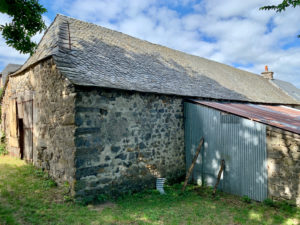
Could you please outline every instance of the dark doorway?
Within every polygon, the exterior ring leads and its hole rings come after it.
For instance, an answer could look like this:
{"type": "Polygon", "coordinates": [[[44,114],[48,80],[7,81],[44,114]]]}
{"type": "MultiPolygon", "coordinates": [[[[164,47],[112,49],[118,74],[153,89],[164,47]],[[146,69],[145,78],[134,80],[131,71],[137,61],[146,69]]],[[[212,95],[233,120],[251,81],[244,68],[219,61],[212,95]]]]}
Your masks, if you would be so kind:
{"type": "Polygon", "coordinates": [[[19,133],[19,139],[20,153],[21,159],[24,159],[24,128],[23,119],[19,119],[18,121],[19,133]]]}

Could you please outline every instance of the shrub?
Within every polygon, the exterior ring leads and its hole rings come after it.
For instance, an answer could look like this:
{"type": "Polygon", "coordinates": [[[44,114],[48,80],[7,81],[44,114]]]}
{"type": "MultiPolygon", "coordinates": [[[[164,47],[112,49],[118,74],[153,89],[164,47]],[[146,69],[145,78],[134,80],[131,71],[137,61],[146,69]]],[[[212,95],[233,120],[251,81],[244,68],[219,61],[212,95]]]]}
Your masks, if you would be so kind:
{"type": "Polygon", "coordinates": [[[109,197],[108,195],[104,194],[99,194],[97,197],[97,202],[99,203],[103,203],[107,201],[108,201],[109,197]]]}
{"type": "Polygon", "coordinates": [[[0,155],[4,155],[8,154],[8,150],[7,152],[6,147],[4,144],[0,144],[0,155]]]}
{"type": "Polygon", "coordinates": [[[166,184],[169,185],[173,185],[179,183],[180,183],[185,180],[185,178],[186,174],[184,170],[178,170],[172,173],[167,175],[166,178],[166,184]]]}
{"type": "Polygon", "coordinates": [[[47,178],[47,174],[40,168],[33,170],[34,175],[37,177],[43,178],[47,178]]]}
{"type": "Polygon", "coordinates": [[[282,201],[276,202],[276,207],[277,207],[286,212],[293,213],[294,213],[298,210],[297,209],[295,202],[286,200],[284,201],[282,201]]]}
{"type": "Polygon", "coordinates": [[[0,155],[4,155],[8,154],[8,152],[6,148],[5,139],[5,135],[3,132],[0,138],[0,155]]]}
{"type": "Polygon", "coordinates": [[[51,188],[57,186],[57,183],[51,179],[50,178],[48,179],[44,182],[44,187],[47,188],[51,188]]]}
{"type": "Polygon", "coordinates": [[[5,133],[2,133],[0,138],[0,142],[3,143],[5,143],[5,133]]]}
{"type": "Polygon", "coordinates": [[[272,199],[266,198],[263,202],[264,204],[268,206],[275,207],[275,203],[274,202],[272,199]]]}
{"type": "Polygon", "coordinates": [[[252,199],[247,196],[245,194],[242,198],[242,199],[244,202],[249,204],[249,202],[250,204],[252,200],[250,200],[252,199]]]}

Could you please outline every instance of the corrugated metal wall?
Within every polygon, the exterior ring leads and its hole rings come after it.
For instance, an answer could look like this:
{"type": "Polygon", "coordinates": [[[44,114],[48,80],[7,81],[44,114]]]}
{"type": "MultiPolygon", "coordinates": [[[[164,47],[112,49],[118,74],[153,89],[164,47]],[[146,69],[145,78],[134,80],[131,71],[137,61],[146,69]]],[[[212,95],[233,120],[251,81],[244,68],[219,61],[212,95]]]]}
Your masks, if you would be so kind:
{"type": "Polygon", "coordinates": [[[219,187],[222,191],[242,196],[246,195],[254,200],[263,201],[267,196],[267,168],[266,161],[267,157],[266,152],[266,126],[262,124],[230,114],[226,114],[214,109],[196,104],[186,102],[184,105],[185,111],[185,140],[187,169],[189,168],[197,147],[202,136],[204,137],[204,146],[195,166],[193,173],[193,179],[198,183],[204,183],[210,186],[215,184],[220,165],[221,159],[225,159],[225,169],[219,187]]]}

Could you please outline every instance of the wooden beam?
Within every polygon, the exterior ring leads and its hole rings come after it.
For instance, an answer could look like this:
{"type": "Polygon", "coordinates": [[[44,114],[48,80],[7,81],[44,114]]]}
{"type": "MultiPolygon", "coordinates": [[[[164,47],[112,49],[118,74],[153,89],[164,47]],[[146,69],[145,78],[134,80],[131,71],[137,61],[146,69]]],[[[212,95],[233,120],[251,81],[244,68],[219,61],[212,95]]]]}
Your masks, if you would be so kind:
{"type": "Polygon", "coordinates": [[[185,181],[183,186],[182,191],[184,191],[186,187],[190,176],[192,172],[194,167],[199,154],[204,141],[204,138],[202,137],[196,151],[196,153],[194,157],[191,165],[186,175],[185,181]]]}
{"type": "Polygon", "coordinates": [[[217,188],[221,178],[222,173],[225,167],[225,161],[223,158],[221,161],[221,166],[218,174],[217,181],[214,188],[213,192],[213,196],[215,196],[217,188]]]}

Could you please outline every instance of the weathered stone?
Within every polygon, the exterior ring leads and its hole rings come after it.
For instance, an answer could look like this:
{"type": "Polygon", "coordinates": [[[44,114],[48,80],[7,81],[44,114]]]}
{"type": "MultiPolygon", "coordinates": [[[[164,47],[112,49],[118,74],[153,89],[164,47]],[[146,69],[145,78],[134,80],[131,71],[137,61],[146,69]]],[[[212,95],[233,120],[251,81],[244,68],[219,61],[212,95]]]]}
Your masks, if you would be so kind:
{"type": "Polygon", "coordinates": [[[129,155],[129,160],[132,160],[130,161],[137,159],[138,155],[138,153],[136,152],[130,152],[129,155]]]}
{"type": "Polygon", "coordinates": [[[111,151],[114,153],[120,152],[119,151],[121,148],[118,146],[111,146],[111,151]]]}
{"type": "Polygon", "coordinates": [[[298,150],[298,146],[300,146],[300,140],[297,139],[298,135],[291,133],[290,132],[267,126],[267,151],[268,159],[267,163],[268,169],[268,193],[269,197],[274,199],[281,200],[289,200],[294,202],[298,204],[300,195],[299,191],[300,183],[300,178],[298,174],[300,170],[300,159],[298,150]]]}
{"type": "Polygon", "coordinates": [[[139,144],[139,149],[145,149],[146,147],[146,146],[143,142],[139,144]]]}
{"type": "Polygon", "coordinates": [[[94,133],[98,133],[100,132],[100,128],[77,128],[75,131],[75,135],[90,134],[94,133]]]}
{"type": "Polygon", "coordinates": [[[74,125],[75,123],[75,118],[73,113],[69,113],[69,114],[63,116],[62,126],[63,125],[74,125]]]}
{"type": "Polygon", "coordinates": [[[83,177],[90,176],[95,176],[97,175],[99,170],[104,168],[108,167],[108,164],[104,164],[100,165],[91,167],[81,168],[83,169],[77,169],[76,172],[76,179],[79,179],[83,177]]]}
{"type": "Polygon", "coordinates": [[[127,156],[127,154],[122,153],[118,155],[114,158],[117,159],[126,160],[127,156]]]}
{"type": "MultiPolygon", "coordinates": [[[[130,92],[126,91],[102,89],[98,88],[91,89],[83,88],[78,88],[77,93],[76,105],[79,110],[75,112],[80,123],[76,123],[78,127],[78,137],[83,138],[76,141],[77,146],[83,146],[79,149],[83,154],[84,145],[89,146],[93,144],[93,137],[100,137],[104,150],[98,153],[94,152],[89,154],[99,154],[98,162],[92,161],[91,169],[85,167],[86,171],[77,168],[76,174],[79,180],[81,176],[90,177],[91,184],[84,188],[95,189],[97,193],[101,193],[118,194],[129,190],[134,191],[141,190],[146,187],[154,187],[155,183],[155,177],[170,174],[176,178],[177,171],[185,171],[183,118],[182,101],[180,98],[130,92]],[[89,132],[89,129],[96,126],[100,126],[98,132],[89,132]],[[97,168],[104,162],[110,163],[104,168],[97,168]],[[90,104],[92,102],[94,108],[99,108],[99,110],[92,110],[90,104]],[[176,119],[175,112],[182,115],[176,119]],[[108,177],[113,181],[104,180],[97,182],[108,177]],[[92,121],[90,126],[87,121],[92,121]],[[161,117],[156,117],[158,113],[161,117]],[[153,165],[148,168],[147,165],[153,165]],[[163,97],[164,101],[160,101],[163,97]]],[[[77,193],[88,194],[84,190],[77,193]]]]}
{"type": "Polygon", "coordinates": [[[145,136],[145,140],[148,141],[151,137],[151,133],[147,133],[145,136]]]}
{"type": "Polygon", "coordinates": [[[110,178],[103,178],[98,181],[99,184],[103,184],[107,185],[108,183],[112,181],[112,179],[110,178]]]}
{"type": "Polygon", "coordinates": [[[16,76],[11,76],[6,88],[2,103],[2,127],[5,127],[7,142],[8,140],[8,150],[12,149],[21,152],[17,142],[11,148],[10,142],[18,139],[11,131],[17,129],[11,121],[12,118],[18,118],[23,120],[24,126],[28,128],[33,127],[33,152],[31,152],[31,147],[27,144],[24,150],[25,154],[24,156],[28,161],[32,161],[35,166],[40,167],[48,171],[58,184],[66,182],[73,184],[75,171],[74,159],[75,149],[74,135],[75,129],[75,95],[73,86],[68,80],[64,78],[56,68],[53,60],[48,58],[27,70],[25,70],[16,76]],[[11,115],[9,107],[11,103],[11,99],[17,99],[18,107],[18,115],[11,115]]]}
{"type": "Polygon", "coordinates": [[[101,145],[97,147],[88,148],[86,147],[76,148],[76,153],[75,151],[76,156],[80,156],[79,157],[82,155],[84,156],[88,154],[90,155],[94,155],[99,156],[101,152],[105,151],[104,150],[104,146],[101,146],[101,145]]]}

